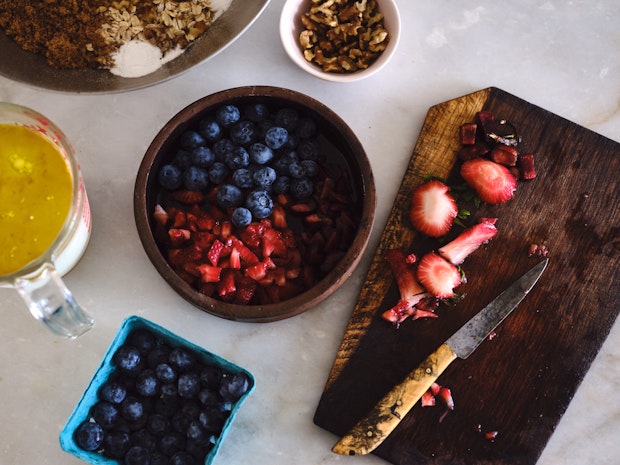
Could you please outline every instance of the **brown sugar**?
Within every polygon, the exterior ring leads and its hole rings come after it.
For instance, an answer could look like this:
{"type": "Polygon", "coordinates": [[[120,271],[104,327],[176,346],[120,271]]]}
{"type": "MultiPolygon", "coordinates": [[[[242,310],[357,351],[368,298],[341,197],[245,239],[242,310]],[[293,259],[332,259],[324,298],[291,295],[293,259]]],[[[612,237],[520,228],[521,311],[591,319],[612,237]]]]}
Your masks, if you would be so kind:
{"type": "Polygon", "coordinates": [[[213,20],[214,14],[210,7],[210,0],[186,0],[181,2],[168,0],[0,0],[0,28],[24,50],[45,56],[50,66],[63,69],[92,68],[109,68],[113,66],[112,54],[125,42],[135,39],[147,41],[156,46],[164,53],[175,48],[185,48],[207,30],[213,20]]]}
{"type": "Polygon", "coordinates": [[[51,66],[59,68],[78,68],[103,66],[100,57],[108,56],[114,48],[104,42],[103,38],[97,33],[106,18],[98,8],[112,2],[104,0],[100,3],[84,0],[0,0],[0,28],[20,46],[25,50],[45,56],[51,66]],[[92,52],[87,52],[86,47],[88,43],[92,43],[92,52]]]}

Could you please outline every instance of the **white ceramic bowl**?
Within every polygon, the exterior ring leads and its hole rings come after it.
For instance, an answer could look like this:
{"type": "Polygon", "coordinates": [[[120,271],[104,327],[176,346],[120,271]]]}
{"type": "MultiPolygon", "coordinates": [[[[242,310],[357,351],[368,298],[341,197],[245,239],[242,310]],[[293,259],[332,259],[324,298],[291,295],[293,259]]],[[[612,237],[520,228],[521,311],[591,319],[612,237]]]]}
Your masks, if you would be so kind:
{"type": "Polygon", "coordinates": [[[325,72],[317,65],[306,60],[299,42],[299,37],[304,28],[301,21],[301,15],[311,7],[311,0],[287,0],[282,10],[279,27],[282,44],[286,52],[293,62],[302,69],[312,75],[331,82],[352,82],[366,78],[381,70],[389,61],[396,51],[400,37],[401,24],[399,12],[395,0],[377,0],[379,10],[384,16],[384,24],[390,36],[388,45],[378,58],[368,68],[348,73],[325,72]]]}

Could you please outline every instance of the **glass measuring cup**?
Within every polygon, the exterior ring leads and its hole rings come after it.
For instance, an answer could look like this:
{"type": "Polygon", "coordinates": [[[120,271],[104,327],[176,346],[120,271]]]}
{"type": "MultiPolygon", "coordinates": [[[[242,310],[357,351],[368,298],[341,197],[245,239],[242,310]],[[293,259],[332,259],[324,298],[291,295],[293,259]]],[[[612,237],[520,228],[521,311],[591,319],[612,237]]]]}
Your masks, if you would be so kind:
{"type": "MultiPolygon", "coordinates": [[[[78,164],[71,146],[60,129],[46,117],[31,109],[11,103],[0,102],[0,156],[5,168],[0,173],[0,227],[6,231],[0,249],[0,287],[14,287],[26,303],[32,315],[44,323],[52,332],[72,340],[90,329],[95,321],[78,303],[60,278],[75,266],[85,251],[89,241],[91,229],[91,215],[88,200],[78,164]],[[62,213],[58,213],[58,233],[54,236],[55,229],[49,224],[35,225],[41,211],[46,209],[47,204],[39,206],[39,202],[53,202],[62,195],[56,195],[56,190],[49,190],[43,195],[35,194],[36,179],[41,170],[37,170],[38,164],[46,162],[45,157],[54,159],[63,172],[63,188],[67,194],[66,208],[58,211],[67,212],[63,222],[62,213]],[[16,222],[10,222],[17,216],[23,217],[21,225],[29,223],[28,230],[46,229],[52,242],[46,247],[45,241],[37,236],[28,239],[28,243],[39,243],[44,250],[35,256],[25,255],[25,259],[14,258],[27,240],[28,234],[21,234],[16,222]],[[8,172],[19,171],[18,181],[10,180],[8,172]],[[36,205],[41,208],[35,213],[30,211],[36,205]],[[9,192],[21,190],[17,197],[9,192]]],[[[46,172],[43,176],[49,184],[47,189],[52,189],[56,178],[46,172]]]]}

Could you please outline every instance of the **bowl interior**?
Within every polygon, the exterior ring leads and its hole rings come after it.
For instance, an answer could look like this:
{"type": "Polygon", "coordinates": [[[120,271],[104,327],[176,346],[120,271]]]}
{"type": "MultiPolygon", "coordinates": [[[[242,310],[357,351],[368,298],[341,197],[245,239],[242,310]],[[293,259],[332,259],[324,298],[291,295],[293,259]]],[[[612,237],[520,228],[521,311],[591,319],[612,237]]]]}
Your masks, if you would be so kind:
{"type": "Polygon", "coordinates": [[[286,53],[297,66],[314,76],[332,82],[353,82],[370,76],[381,70],[389,61],[394,54],[400,41],[401,27],[400,15],[396,3],[392,0],[379,0],[379,8],[384,17],[384,24],[390,35],[390,40],[385,50],[369,68],[351,73],[332,73],[324,72],[318,65],[308,62],[304,57],[299,42],[299,35],[304,28],[300,16],[311,7],[311,0],[287,0],[282,11],[279,24],[281,41],[286,53]]]}
{"type": "Polygon", "coordinates": [[[82,69],[73,70],[51,68],[43,57],[23,50],[0,30],[0,74],[13,80],[38,87],[56,91],[93,93],[126,91],[149,86],[172,78],[186,71],[223,50],[242,34],[258,17],[267,5],[270,0],[232,0],[226,11],[214,21],[210,28],[178,57],[165,64],[155,72],[141,77],[127,78],[116,76],[106,70],[82,69]]]}
{"type": "Polygon", "coordinates": [[[134,200],[135,217],[139,235],[148,257],[170,286],[191,303],[209,313],[225,318],[238,321],[261,322],[275,321],[302,313],[329,296],[350,276],[359,261],[368,241],[374,218],[376,201],[374,181],[370,164],[361,143],[343,120],[321,103],[309,97],[291,90],[261,86],[254,86],[227,90],[206,97],[191,104],[171,119],[162,129],[148,148],[139,170],[136,182],[134,200]],[[341,157],[349,171],[360,221],[357,234],[345,255],[331,271],[312,288],[292,298],[277,304],[257,305],[242,305],[226,303],[198,292],[178,276],[165,259],[153,236],[154,219],[153,212],[159,198],[160,189],[156,175],[160,167],[169,162],[177,137],[203,116],[224,104],[237,104],[241,106],[251,102],[262,103],[272,106],[289,106],[303,111],[314,118],[320,131],[328,142],[341,157]]]}

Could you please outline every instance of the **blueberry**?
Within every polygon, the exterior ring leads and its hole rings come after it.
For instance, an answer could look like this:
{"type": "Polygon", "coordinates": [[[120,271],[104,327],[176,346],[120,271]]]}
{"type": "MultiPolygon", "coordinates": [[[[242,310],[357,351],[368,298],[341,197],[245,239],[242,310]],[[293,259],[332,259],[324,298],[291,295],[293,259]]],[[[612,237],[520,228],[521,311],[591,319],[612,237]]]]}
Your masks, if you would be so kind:
{"type": "Polygon", "coordinates": [[[263,140],[267,131],[267,130],[276,125],[275,124],[272,119],[266,119],[257,123],[257,140],[263,140]]]}
{"type": "Polygon", "coordinates": [[[260,187],[264,189],[268,189],[273,183],[276,179],[276,171],[272,167],[268,166],[264,166],[255,171],[253,175],[253,179],[255,184],[260,187]]]}
{"type": "Polygon", "coordinates": [[[296,130],[299,137],[303,139],[307,139],[315,136],[317,129],[316,123],[313,118],[307,117],[302,117],[299,121],[296,130]]]}
{"type": "Polygon", "coordinates": [[[297,161],[294,161],[289,164],[289,172],[291,177],[294,178],[298,178],[296,179],[302,178],[306,176],[306,171],[304,167],[301,163],[297,161]]]}
{"type": "Polygon", "coordinates": [[[205,388],[200,391],[198,395],[198,399],[202,405],[209,406],[217,405],[221,400],[218,394],[213,390],[209,388],[205,388]]]}
{"type": "Polygon", "coordinates": [[[287,149],[292,150],[296,149],[297,146],[299,141],[299,136],[294,133],[289,132],[287,141],[284,143],[280,150],[287,149]]]}
{"type": "Polygon", "coordinates": [[[206,189],[208,185],[209,181],[209,173],[205,169],[194,166],[192,166],[183,172],[183,184],[186,189],[193,191],[198,191],[206,189]]]}
{"type": "Polygon", "coordinates": [[[266,131],[264,139],[267,146],[275,150],[281,148],[288,140],[288,132],[285,128],[277,126],[273,126],[266,131]]]}
{"type": "Polygon", "coordinates": [[[103,455],[110,458],[120,459],[125,455],[131,446],[130,436],[127,432],[121,431],[111,431],[106,434],[103,441],[103,455]]]}
{"type": "Polygon", "coordinates": [[[141,329],[135,329],[130,335],[128,340],[131,345],[137,348],[142,355],[147,355],[155,346],[155,338],[153,334],[149,331],[141,329]]]}
{"type": "Polygon", "coordinates": [[[289,191],[290,183],[290,178],[287,176],[279,176],[275,181],[272,186],[273,192],[277,194],[283,194],[288,192],[289,191]]]}
{"type": "Polygon", "coordinates": [[[199,443],[205,443],[209,441],[210,436],[201,426],[199,420],[192,420],[187,427],[186,434],[188,438],[195,441],[199,443]]]}
{"type": "Polygon", "coordinates": [[[140,366],[141,358],[139,351],[135,347],[127,345],[122,345],[115,353],[113,356],[113,360],[120,369],[125,372],[136,372],[140,366]]]}
{"type": "Polygon", "coordinates": [[[239,228],[243,228],[248,226],[252,220],[252,213],[247,208],[243,207],[236,207],[232,213],[231,218],[233,225],[239,228]]]}
{"type": "Polygon", "coordinates": [[[197,396],[200,389],[200,383],[198,374],[192,372],[188,373],[184,373],[178,377],[178,392],[180,396],[187,399],[194,398],[197,396]]]}
{"type": "Polygon", "coordinates": [[[168,360],[169,355],[171,350],[169,346],[163,344],[155,347],[147,356],[147,362],[148,366],[152,368],[156,368],[159,364],[166,363],[168,360]]]}
{"type": "Polygon", "coordinates": [[[150,432],[146,429],[141,429],[130,434],[130,438],[131,442],[134,446],[138,446],[143,448],[150,452],[156,451],[157,444],[157,440],[155,436],[150,432]]]}
{"type": "Polygon", "coordinates": [[[285,107],[278,110],[275,116],[275,123],[280,126],[291,132],[295,130],[299,123],[300,116],[297,110],[287,107],[285,107]]]}
{"type": "Polygon", "coordinates": [[[200,373],[200,380],[203,385],[210,388],[215,388],[219,386],[221,381],[223,377],[223,373],[219,368],[212,366],[205,366],[200,373]]]}
{"type": "Polygon", "coordinates": [[[183,372],[188,370],[194,367],[196,361],[194,355],[188,351],[182,348],[174,348],[169,357],[169,363],[180,371],[183,372]]]}
{"type": "Polygon", "coordinates": [[[250,104],[245,107],[244,112],[245,117],[254,122],[260,122],[268,118],[270,112],[268,107],[264,104],[260,103],[250,104]]]}
{"type": "Polygon", "coordinates": [[[235,401],[248,391],[249,387],[249,380],[246,375],[242,373],[236,374],[228,374],[223,379],[218,393],[226,400],[235,401]]]}
{"type": "Polygon", "coordinates": [[[216,110],[216,120],[221,126],[225,127],[230,126],[240,120],[240,110],[236,106],[232,105],[224,105],[216,110]]]}
{"type": "Polygon", "coordinates": [[[320,151],[320,146],[319,142],[315,139],[304,139],[298,144],[297,151],[301,160],[315,160],[318,158],[320,151]]]}
{"type": "Polygon", "coordinates": [[[273,159],[274,155],[273,150],[269,147],[261,143],[253,143],[249,150],[249,153],[251,161],[257,164],[263,165],[269,163],[273,159]]]}
{"type": "Polygon", "coordinates": [[[99,397],[103,400],[115,404],[119,404],[125,399],[127,391],[125,387],[121,383],[111,380],[110,380],[103,384],[99,391],[99,397]]]}
{"type": "Polygon", "coordinates": [[[222,130],[219,124],[214,119],[210,118],[205,118],[199,122],[199,133],[204,137],[206,141],[210,142],[214,142],[220,139],[222,135],[222,130]]]}
{"type": "Polygon", "coordinates": [[[313,178],[317,176],[319,173],[319,167],[318,165],[315,161],[311,160],[302,160],[300,163],[304,169],[304,170],[306,174],[309,178],[313,178]]]}
{"type": "Polygon", "coordinates": [[[155,436],[159,437],[163,436],[170,431],[171,426],[169,420],[166,415],[158,414],[153,414],[148,417],[146,428],[149,432],[155,436]]]}
{"type": "Polygon", "coordinates": [[[119,412],[117,408],[114,404],[108,402],[102,401],[96,404],[93,408],[92,413],[93,418],[95,422],[99,424],[103,430],[109,430],[113,428],[116,424],[119,417],[119,412]]]}
{"type": "Polygon", "coordinates": [[[221,162],[216,161],[209,169],[208,174],[209,172],[209,181],[213,184],[218,185],[222,183],[226,178],[228,174],[228,170],[225,164],[221,162]]]}
{"type": "Polygon", "coordinates": [[[307,178],[300,178],[291,180],[291,184],[289,190],[293,196],[297,199],[306,199],[312,196],[313,190],[313,184],[311,180],[307,178]]]}
{"type": "Polygon", "coordinates": [[[196,148],[191,151],[191,159],[192,165],[202,168],[207,168],[211,166],[215,160],[215,156],[211,150],[211,149],[205,146],[201,146],[196,148]]]}
{"type": "Polygon", "coordinates": [[[216,197],[217,202],[221,207],[226,208],[241,206],[243,202],[243,194],[241,190],[237,187],[233,185],[229,184],[222,184],[219,188],[216,197]]]}
{"type": "Polygon", "coordinates": [[[176,396],[178,393],[177,384],[176,382],[173,382],[169,383],[163,383],[160,389],[160,394],[164,396],[170,396],[168,397],[176,396]]]}
{"type": "Polygon", "coordinates": [[[160,363],[155,369],[156,378],[165,383],[171,383],[177,380],[177,374],[173,367],[167,363],[160,363]]]}
{"type": "Polygon", "coordinates": [[[299,161],[297,155],[295,151],[289,151],[279,155],[277,159],[272,163],[273,168],[275,169],[278,175],[290,176],[290,167],[291,163],[299,161]]]}
{"type": "Polygon", "coordinates": [[[170,461],[169,457],[162,453],[163,452],[156,451],[151,454],[150,463],[150,465],[170,465],[170,461]]]}
{"type": "Polygon", "coordinates": [[[253,187],[254,183],[250,169],[244,168],[239,168],[233,172],[232,177],[233,184],[242,189],[248,189],[253,187]]]}
{"type": "Polygon", "coordinates": [[[136,390],[139,395],[146,397],[152,397],[158,394],[160,382],[156,376],[155,370],[150,369],[146,369],[139,373],[136,380],[136,390]]]}
{"type": "MultiPolygon", "coordinates": [[[[160,414],[168,417],[171,416],[179,409],[180,401],[178,397],[176,397],[176,392],[172,395],[166,395],[162,392],[161,397],[157,399],[154,405],[153,410],[156,414],[160,414]]],[[[174,383],[175,388],[176,390],[176,383],[174,383]]],[[[163,392],[163,385],[162,390],[163,392]]]]}
{"type": "Polygon", "coordinates": [[[134,446],[129,449],[125,455],[124,460],[125,465],[150,465],[150,453],[146,448],[138,446],[134,446]]]}
{"type": "Polygon", "coordinates": [[[197,132],[192,130],[188,130],[181,134],[180,139],[180,144],[182,148],[188,149],[192,149],[202,145],[206,144],[205,139],[197,132]]]}
{"type": "Polygon", "coordinates": [[[142,419],[144,415],[144,405],[140,400],[135,397],[127,397],[120,405],[121,409],[121,413],[124,418],[129,421],[137,421],[142,419]]]}
{"type": "Polygon", "coordinates": [[[211,408],[204,408],[200,413],[198,419],[202,428],[210,432],[219,432],[221,429],[228,415],[227,415],[219,409],[213,407],[211,408]]]}
{"type": "Polygon", "coordinates": [[[173,164],[177,166],[179,169],[184,170],[190,167],[192,164],[190,151],[185,149],[179,149],[175,154],[173,160],[173,164]]]}
{"type": "Polygon", "coordinates": [[[233,151],[226,154],[224,161],[229,168],[233,170],[240,168],[247,167],[250,161],[248,152],[245,148],[240,146],[236,146],[233,151]]]}
{"type": "Polygon", "coordinates": [[[181,170],[176,166],[171,164],[167,164],[162,167],[159,172],[158,177],[159,184],[165,189],[172,190],[178,189],[182,184],[182,177],[181,170]]]}
{"type": "Polygon", "coordinates": [[[273,207],[273,201],[267,191],[263,190],[254,190],[247,195],[246,202],[246,206],[252,213],[255,218],[260,219],[266,218],[272,213],[273,207]]]}
{"type": "Polygon", "coordinates": [[[235,147],[234,143],[229,139],[220,139],[212,146],[212,150],[215,156],[216,161],[224,162],[227,155],[233,151],[235,147]]]}
{"type": "Polygon", "coordinates": [[[196,461],[193,456],[189,453],[185,451],[180,451],[173,454],[170,458],[170,465],[196,465],[196,461]]]}
{"type": "Polygon", "coordinates": [[[74,433],[74,440],[79,447],[87,451],[96,451],[102,444],[104,436],[104,432],[101,426],[95,422],[85,421],[77,427],[74,433]]]}
{"type": "Polygon", "coordinates": [[[230,137],[232,142],[238,145],[248,145],[254,141],[256,137],[257,130],[255,124],[248,120],[241,120],[232,126],[230,130],[230,137]]]}

